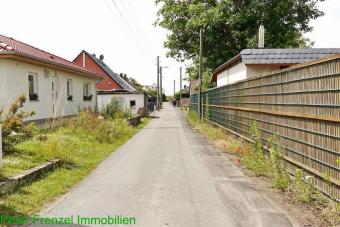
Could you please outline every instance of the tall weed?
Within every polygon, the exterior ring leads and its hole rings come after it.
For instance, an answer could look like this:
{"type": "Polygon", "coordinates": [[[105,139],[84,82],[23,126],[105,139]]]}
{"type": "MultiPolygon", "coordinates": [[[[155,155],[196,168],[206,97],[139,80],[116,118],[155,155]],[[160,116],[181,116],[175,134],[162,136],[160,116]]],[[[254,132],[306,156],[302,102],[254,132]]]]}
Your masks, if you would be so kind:
{"type": "Polygon", "coordinates": [[[280,143],[280,139],[279,134],[275,134],[271,137],[270,142],[269,153],[269,157],[271,172],[271,176],[273,184],[274,187],[283,190],[289,187],[289,176],[286,170],[286,163],[284,159],[284,149],[282,145],[280,143]]]}
{"type": "Polygon", "coordinates": [[[270,170],[269,166],[270,164],[266,158],[265,157],[263,151],[263,145],[260,131],[258,127],[258,125],[256,121],[254,121],[251,128],[250,132],[252,136],[252,140],[255,142],[251,145],[253,149],[250,149],[250,153],[246,154],[243,158],[242,160],[246,167],[253,171],[254,172],[256,176],[269,176],[270,174],[270,170]]]}
{"type": "Polygon", "coordinates": [[[300,202],[305,203],[309,203],[312,201],[313,197],[313,187],[309,181],[305,182],[305,176],[302,170],[301,169],[297,169],[295,173],[294,184],[294,189],[296,193],[296,199],[300,202]]]}

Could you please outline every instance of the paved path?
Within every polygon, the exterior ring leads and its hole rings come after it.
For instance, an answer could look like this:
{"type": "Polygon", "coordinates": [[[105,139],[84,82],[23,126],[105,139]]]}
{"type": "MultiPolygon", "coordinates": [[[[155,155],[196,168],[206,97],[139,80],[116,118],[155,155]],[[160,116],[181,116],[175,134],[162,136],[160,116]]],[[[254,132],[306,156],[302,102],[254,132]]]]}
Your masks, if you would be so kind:
{"type": "Polygon", "coordinates": [[[92,217],[97,216],[104,216],[117,214],[136,217],[137,224],[134,226],[157,227],[167,226],[180,227],[198,227],[277,226],[292,226],[289,220],[258,193],[254,191],[244,174],[230,163],[222,158],[219,153],[186,123],[183,113],[166,104],[165,108],[158,114],[159,118],[153,119],[148,126],[141,131],[104,161],[92,174],[70,192],[42,212],[43,216],[56,216],[79,215],[92,217]]]}

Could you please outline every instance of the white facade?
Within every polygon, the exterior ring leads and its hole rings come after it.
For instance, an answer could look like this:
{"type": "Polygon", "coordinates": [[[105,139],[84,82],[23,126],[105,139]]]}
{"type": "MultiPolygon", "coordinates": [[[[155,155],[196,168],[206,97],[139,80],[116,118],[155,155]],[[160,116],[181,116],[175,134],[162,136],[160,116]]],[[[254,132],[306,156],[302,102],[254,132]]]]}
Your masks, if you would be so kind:
{"type": "Polygon", "coordinates": [[[143,93],[137,94],[131,93],[133,94],[101,94],[97,95],[98,103],[98,107],[101,111],[102,110],[111,102],[112,98],[116,98],[121,103],[124,110],[128,110],[129,109],[131,110],[133,114],[136,114],[140,108],[145,108],[145,96],[143,93]]]}
{"type": "Polygon", "coordinates": [[[239,63],[217,75],[217,86],[221,86],[232,83],[237,81],[242,80],[247,78],[247,70],[245,64],[241,63],[239,63]]]}
{"type": "MultiPolygon", "coordinates": [[[[154,83],[150,85],[145,85],[144,84],[143,89],[149,91],[151,90],[156,91],[157,89],[157,83],[154,83]]],[[[165,89],[162,88],[162,94],[165,94],[165,89]]]]}
{"type": "Polygon", "coordinates": [[[270,72],[275,71],[280,69],[280,66],[270,65],[245,65],[244,63],[240,62],[235,65],[223,71],[217,75],[217,87],[222,86],[236,82],[242,80],[259,75],[265,74],[270,72]]]}
{"type": "Polygon", "coordinates": [[[96,83],[96,78],[89,77],[39,66],[24,63],[12,60],[0,59],[0,109],[7,109],[15,99],[21,95],[25,95],[27,99],[22,110],[27,111],[34,111],[36,115],[25,120],[38,120],[75,115],[80,109],[89,108],[95,109],[96,105],[96,91],[95,87],[96,83]],[[88,101],[84,101],[84,87],[88,87],[87,91],[88,95],[92,95],[92,100],[88,101]],[[38,100],[30,100],[29,94],[30,90],[38,95],[38,100]],[[33,88],[29,86],[29,78],[33,80],[33,88]],[[72,98],[72,100],[68,100],[67,92],[72,98]]]}

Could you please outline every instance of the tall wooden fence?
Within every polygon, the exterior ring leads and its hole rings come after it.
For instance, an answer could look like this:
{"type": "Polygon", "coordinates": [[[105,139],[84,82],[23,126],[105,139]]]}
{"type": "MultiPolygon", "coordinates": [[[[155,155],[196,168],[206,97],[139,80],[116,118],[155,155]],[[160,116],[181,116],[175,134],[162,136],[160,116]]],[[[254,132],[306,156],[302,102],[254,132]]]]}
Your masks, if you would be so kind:
{"type": "MultiPolygon", "coordinates": [[[[340,158],[340,54],[320,61],[302,65],[259,77],[252,78],[228,85],[207,90],[202,93],[203,111],[204,117],[213,123],[223,127],[231,132],[250,139],[250,128],[253,121],[257,121],[264,140],[267,146],[269,138],[276,132],[280,134],[282,144],[285,148],[286,153],[285,158],[288,164],[288,170],[294,174],[296,168],[301,168],[308,174],[313,175],[312,182],[314,186],[339,200],[340,196],[340,166],[336,160],[340,158]]],[[[191,95],[191,110],[198,112],[198,93],[191,95]]]]}

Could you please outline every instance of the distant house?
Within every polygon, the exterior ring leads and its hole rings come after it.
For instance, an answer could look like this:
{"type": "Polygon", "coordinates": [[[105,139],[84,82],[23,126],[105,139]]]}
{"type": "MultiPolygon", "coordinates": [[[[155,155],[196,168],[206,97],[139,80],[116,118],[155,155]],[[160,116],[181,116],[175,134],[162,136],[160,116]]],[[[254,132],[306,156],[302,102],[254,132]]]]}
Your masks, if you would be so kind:
{"type": "Polygon", "coordinates": [[[123,77],[113,71],[109,66],[105,64],[103,54],[98,58],[93,54],[87,53],[89,52],[83,50],[74,60],[73,62],[78,65],[87,69],[95,72],[103,76],[105,78],[102,80],[97,82],[96,86],[97,92],[98,108],[102,109],[106,106],[111,102],[112,98],[116,98],[121,104],[124,109],[130,109],[134,113],[139,113],[143,115],[147,114],[147,98],[145,94],[137,91],[137,89],[133,86],[123,77]]]}
{"type": "Polygon", "coordinates": [[[156,90],[157,88],[157,83],[154,83],[150,85],[144,85],[143,88],[145,90],[156,90]]]}
{"type": "Polygon", "coordinates": [[[24,111],[34,111],[37,113],[32,117],[25,120],[44,121],[48,119],[68,116],[76,114],[80,109],[87,108],[96,109],[96,81],[102,79],[101,75],[95,72],[79,66],[67,60],[24,43],[8,37],[0,35],[0,108],[6,111],[9,106],[15,99],[21,95],[25,95],[27,100],[23,108],[24,111]]]}
{"type": "MultiPolygon", "coordinates": [[[[150,85],[144,85],[143,88],[144,90],[149,91],[156,91],[157,89],[157,83],[154,83],[150,85]]],[[[165,94],[165,89],[162,88],[162,94],[165,94]]]]}
{"type": "Polygon", "coordinates": [[[261,48],[257,49],[245,49],[241,51],[241,53],[236,56],[217,68],[213,73],[210,81],[216,83],[217,86],[221,86],[245,79],[289,67],[290,66],[318,59],[334,54],[340,53],[340,48],[328,48],[330,49],[316,48],[280,49],[270,49],[261,48]]]}

